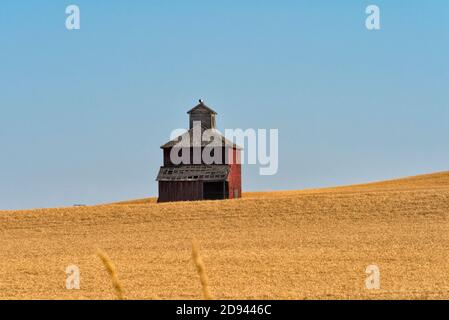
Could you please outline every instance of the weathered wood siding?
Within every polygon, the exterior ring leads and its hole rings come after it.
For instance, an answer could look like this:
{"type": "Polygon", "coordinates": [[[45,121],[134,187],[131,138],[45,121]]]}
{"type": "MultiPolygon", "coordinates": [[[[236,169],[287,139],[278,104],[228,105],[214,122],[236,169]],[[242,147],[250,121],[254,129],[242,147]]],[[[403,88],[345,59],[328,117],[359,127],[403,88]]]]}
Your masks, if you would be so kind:
{"type": "MultiPolygon", "coordinates": [[[[172,166],[174,165],[171,160],[170,158],[171,150],[174,148],[164,148],[163,151],[163,160],[164,166],[172,166]]],[[[221,160],[217,164],[225,164],[229,163],[228,158],[227,156],[226,158],[226,153],[233,150],[232,148],[221,147],[221,156],[221,160]]],[[[196,148],[190,147],[190,151],[186,149],[181,150],[177,149],[181,156],[181,152],[189,152],[190,154],[190,163],[188,164],[194,164],[194,149],[196,148]]],[[[201,155],[203,154],[205,148],[203,146],[199,152],[198,150],[198,154],[201,155]]],[[[229,157],[233,156],[233,152],[229,152],[229,157]]],[[[214,150],[220,149],[219,148],[219,147],[214,147],[214,150]]],[[[208,154],[212,151],[208,150],[206,151],[208,154]]],[[[203,164],[202,158],[200,158],[200,159],[202,163],[200,164],[203,164]]],[[[213,151],[216,152],[220,152],[220,151],[213,151]]]]}
{"type": "Polygon", "coordinates": [[[199,181],[159,181],[159,195],[158,202],[184,201],[189,201],[202,200],[203,194],[203,182],[199,181]]]}

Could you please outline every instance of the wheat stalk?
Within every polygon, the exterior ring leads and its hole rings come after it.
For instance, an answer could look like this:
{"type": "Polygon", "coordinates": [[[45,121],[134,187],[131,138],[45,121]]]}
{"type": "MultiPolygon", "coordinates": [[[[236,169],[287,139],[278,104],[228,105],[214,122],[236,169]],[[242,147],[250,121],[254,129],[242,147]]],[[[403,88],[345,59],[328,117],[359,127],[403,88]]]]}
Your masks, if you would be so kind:
{"type": "Polygon", "coordinates": [[[198,245],[195,240],[192,243],[192,257],[198,273],[199,275],[202,288],[203,296],[205,300],[211,300],[213,299],[209,289],[208,278],[206,273],[205,266],[203,262],[199,253],[199,250],[198,245]]]}
{"type": "Polygon", "coordinates": [[[97,255],[101,260],[105,267],[112,281],[113,287],[115,290],[116,295],[118,300],[124,300],[123,288],[122,287],[117,274],[116,269],[114,265],[108,255],[104,252],[100,250],[97,250],[97,255]]]}

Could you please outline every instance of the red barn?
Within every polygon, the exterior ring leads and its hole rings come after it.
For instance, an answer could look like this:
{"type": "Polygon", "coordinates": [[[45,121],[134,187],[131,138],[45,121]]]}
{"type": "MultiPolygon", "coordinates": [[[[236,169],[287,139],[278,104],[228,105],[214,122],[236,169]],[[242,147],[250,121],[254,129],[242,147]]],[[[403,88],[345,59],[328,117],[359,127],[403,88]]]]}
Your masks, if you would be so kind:
{"type": "Polygon", "coordinates": [[[199,104],[189,111],[189,131],[161,146],[163,150],[163,165],[160,169],[157,178],[159,190],[158,202],[207,200],[232,199],[241,197],[241,177],[240,148],[220,134],[216,128],[216,118],[217,112],[206,106],[201,99],[199,104]],[[210,155],[205,159],[204,154],[210,155]],[[179,161],[180,157],[184,160],[179,161]]]}

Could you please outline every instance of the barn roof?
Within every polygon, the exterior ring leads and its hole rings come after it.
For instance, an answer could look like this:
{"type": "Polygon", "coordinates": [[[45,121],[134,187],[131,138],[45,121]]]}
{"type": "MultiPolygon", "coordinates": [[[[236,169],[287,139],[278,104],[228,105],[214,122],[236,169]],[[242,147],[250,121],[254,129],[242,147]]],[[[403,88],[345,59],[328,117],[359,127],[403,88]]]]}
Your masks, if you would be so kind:
{"type": "Polygon", "coordinates": [[[203,101],[201,99],[199,103],[199,104],[187,112],[188,114],[195,113],[208,113],[217,114],[216,112],[209,107],[205,105],[203,101]]]}
{"type": "Polygon", "coordinates": [[[156,180],[159,181],[224,181],[228,178],[230,171],[230,165],[181,165],[174,167],[161,167],[158,175],[156,180]]]}
{"type": "Polygon", "coordinates": [[[194,128],[190,129],[182,135],[177,137],[174,139],[161,146],[162,149],[174,147],[175,146],[179,148],[186,148],[199,146],[203,147],[208,146],[219,146],[217,142],[221,142],[221,147],[227,147],[231,148],[242,149],[240,147],[224,137],[218,130],[209,128],[201,127],[201,135],[200,137],[194,136],[194,128]],[[211,141],[202,141],[201,137],[206,129],[210,133],[211,141]],[[201,141],[196,141],[199,139],[201,141]]]}

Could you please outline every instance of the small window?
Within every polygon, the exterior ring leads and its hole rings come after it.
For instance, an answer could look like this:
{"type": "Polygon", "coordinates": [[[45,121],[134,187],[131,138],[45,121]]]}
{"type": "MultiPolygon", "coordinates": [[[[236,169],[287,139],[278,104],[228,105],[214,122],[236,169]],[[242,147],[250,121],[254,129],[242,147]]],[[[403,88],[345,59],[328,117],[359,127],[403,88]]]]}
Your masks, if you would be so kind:
{"type": "Polygon", "coordinates": [[[239,198],[239,190],[237,189],[232,190],[234,191],[234,198],[239,198]]]}

